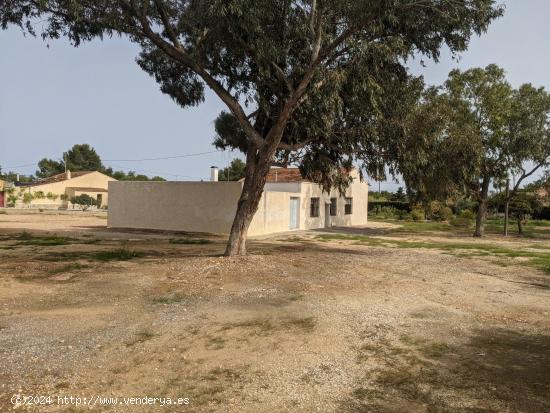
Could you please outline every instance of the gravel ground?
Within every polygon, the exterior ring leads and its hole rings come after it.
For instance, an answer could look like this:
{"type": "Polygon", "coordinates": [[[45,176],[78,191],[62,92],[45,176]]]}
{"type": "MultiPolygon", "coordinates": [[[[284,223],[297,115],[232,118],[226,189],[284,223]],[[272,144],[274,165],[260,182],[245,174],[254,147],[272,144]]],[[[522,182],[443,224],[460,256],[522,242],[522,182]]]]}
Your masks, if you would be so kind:
{"type": "MultiPolygon", "coordinates": [[[[457,257],[435,250],[361,245],[347,240],[318,241],[314,232],[266,237],[250,242],[250,255],[242,258],[222,258],[223,240],[212,237],[207,245],[169,244],[170,234],[111,233],[101,218],[52,217],[0,215],[0,411],[12,411],[11,396],[51,396],[52,404],[19,406],[17,411],[72,412],[90,411],[90,405],[60,404],[57,397],[118,397],[116,405],[96,405],[91,411],[110,412],[550,412],[550,281],[544,273],[520,263],[504,266],[487,257],[457,257]],[[190,404],[179,406],[128,405],[122,397],[189,398],[190,404]],[[74,238],[62,245],[38,245],[21,242],[17,235],[24,228],[38,238],[58,234],[74,238]],[[94,254],[122,249],[137,252],[133,260],[98,260],[94,254]]],[[[351,232],[382,236],[389,226],[377,224],[351,232]]],[[[415,239],[439,240],[441,235],[414,235],[415,239]]],[[[407,236],[391,234],[388,239],[407,236]]]]}

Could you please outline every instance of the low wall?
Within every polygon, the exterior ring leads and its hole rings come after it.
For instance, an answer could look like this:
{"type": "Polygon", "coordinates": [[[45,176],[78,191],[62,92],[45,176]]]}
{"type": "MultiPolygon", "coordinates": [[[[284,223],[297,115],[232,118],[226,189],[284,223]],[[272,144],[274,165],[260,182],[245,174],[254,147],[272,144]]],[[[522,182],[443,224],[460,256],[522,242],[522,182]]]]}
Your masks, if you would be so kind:
{"type": "Polygon", "coordinates": [[[229,233],[235,215],[238,199],[242,189],[242,182],[138,182],[110,181],[109,186],[109,197],[108,226],[117,228],[151,229],[225,234],[229,233]]]}

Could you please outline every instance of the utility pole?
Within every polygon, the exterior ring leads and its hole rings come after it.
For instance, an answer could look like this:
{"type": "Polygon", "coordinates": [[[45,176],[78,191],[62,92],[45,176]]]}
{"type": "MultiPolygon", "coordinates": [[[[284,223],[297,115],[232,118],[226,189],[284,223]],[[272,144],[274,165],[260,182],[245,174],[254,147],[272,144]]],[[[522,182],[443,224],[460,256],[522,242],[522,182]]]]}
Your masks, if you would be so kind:
{"type": "Polygon", "coordinates": [[[509,198],[510,184],[510,180],[508,176],[506,181],[505,200],[505,210],[504,231],[504,236],[508,236],[509,216],[509,198]]]}

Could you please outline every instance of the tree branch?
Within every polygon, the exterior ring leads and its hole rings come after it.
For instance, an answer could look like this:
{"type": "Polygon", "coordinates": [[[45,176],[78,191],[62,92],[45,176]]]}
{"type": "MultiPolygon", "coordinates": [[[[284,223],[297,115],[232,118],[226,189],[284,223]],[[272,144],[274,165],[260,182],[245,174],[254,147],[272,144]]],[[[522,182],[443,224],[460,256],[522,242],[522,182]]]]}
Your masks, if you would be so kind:
{"type": "Polygon", "coordinates": [[[177,48],[163,39],[160,35],[151,29],[147,15],[143,14],[143,10],[136,14],[141,24],[141,28],[143,35],[151,41],[157,47],[162,50],[169,56],[192,70],[203,79],[203,80],[220,98],[229,108],[243,129],[247,138],[258,146],[262,146],[264,142],[262,138],[249,121],[241,105],[223,86],[220,82],[208,73],[199,63],[192,59],[186,50],[177,48]]]}

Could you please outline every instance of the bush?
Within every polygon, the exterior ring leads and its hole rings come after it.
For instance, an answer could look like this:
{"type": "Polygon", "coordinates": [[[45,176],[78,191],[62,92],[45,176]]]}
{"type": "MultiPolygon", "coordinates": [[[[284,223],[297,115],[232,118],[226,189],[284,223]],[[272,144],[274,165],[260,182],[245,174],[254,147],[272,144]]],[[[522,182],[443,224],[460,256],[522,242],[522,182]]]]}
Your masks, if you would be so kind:
{"type": "Polygon", "coordinates": [[[27,205],[31,203],[34,198],[32,194],[29,192],[25,192],[23,195],[23,203],[27,204],[27,205]]]}
{"type": "Polygon", "coordinates": [[[468,209],[464,209],[459,213],[458,217],[471,220],[474,220],[476,216],[474,212],[473,211],[468,209]]]}
{"type": "Polygon", "coordinates": [[[472,220],[468,218],[460,216],[458,217],[452,218],[450,221],[450,225],[454,226],[455,227],[468,228],[472,226],[472,220]]]}
{"type": "Polygon", "coordinates": [[[411,210],[410,206],[408,202],[397,201],[377,200],[369,200],[368,205],[368,209],[370,213],[384,207],[391,207],[396,210],[402,210],[408,212],[411,210]]]}
{"type": "Polygon", "coordinates": [[[98,203],[96,199],[92,198],[90,195],[86,194],[82,194],[71,198],[70,202],[75,205],[79,205],[83,211],[84,211],[91,207],[92,206],[97,206],[98,203]]]}
{"type": "Polygon", "coordinates": [[[393,207],[386,206],[382,207],[379,207],[375,214],[376,214],[377,217],[384,219],[396,219],[397,217],[397,210],[393,207]]]}
{"type": "Polygon", "coordinates": [[[432,216],[432,220],[433,219],[437,221],[449,221],[453,218],[453,214],[452,209],[446,206],[439,208],[432,216]]]}
{"type": "Polygon", "coordinates": [[[415,221],[424,221],[425,219],[425,214],[423,210],[418,208],[416,208],[412,210],[410,214],[414,222],[415,221]]]}
{"type": "Polygon", "coordinates": [[[398,210],[397,213],[397,217],[399,220],[403,220],[408,221],[412,220],[412,217],[410,212],[409,212],[398,210]]]}
{"type": "Polygon", "coordinates": [[[438,201],[435,201],[430,203],[429,207],[428,218],[435,221],[448,221],[453,218],[453,213],[451,209],[444,204],[438,201]]]}

